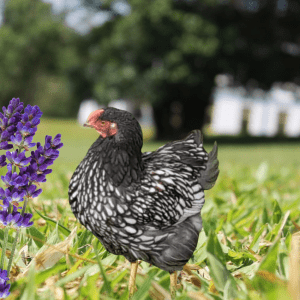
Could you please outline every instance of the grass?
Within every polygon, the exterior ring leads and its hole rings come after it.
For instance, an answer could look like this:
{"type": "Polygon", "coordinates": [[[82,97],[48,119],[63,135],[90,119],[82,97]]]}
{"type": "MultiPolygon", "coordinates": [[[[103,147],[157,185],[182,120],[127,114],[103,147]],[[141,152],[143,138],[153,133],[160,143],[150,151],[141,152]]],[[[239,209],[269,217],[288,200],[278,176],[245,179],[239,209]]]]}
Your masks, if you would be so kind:
{"type": "MultiPolygon", "coordinates": [[[[299,143],[280,145],[219,145],[220,175],[214,188],[206,192],[206,202],[202,211],[203,229],[200,235],[197,249],[189,263],[193,269],[192,273],[182,272],[181,286],[177,292],[177,299],[291,299],[288,292],[292,290],[290,276],[297,265],[290,264],[291,242],[299,230],[300,218],[299,214],[300,202],[300,157],[298,153],[299,143]]],[[[23,228],[13,265],[11,295],[8,299],[128,299],[129,265],[123,257],[109,254],[92,234],[77,222],[70,209],[67,198],[68,182],[73,172],[97,136],[94,131],[77,126],[76,122],[71,120],[57,121],[45,119],[41,122],[35,141],[42,141],[46,134],[54,135],[61,132],[64,146],[48,180],[43,186],[43,193],[29,204],[28,211],[34,213],[34,226],[28,229],[23,228]]],[[[165,299],[169,297],[169,274],[143,262],[142,261],[137,278],[138,291],[133,299],[165,299]]],[[[163,143],[147,142],[144,147],[144,151],[152,151],[163,143]]],[[[7,253],[8,257],[14,233],[11,229],[7,253]]],[[[212,149],[212,144],[207,145],[203,140],[207,150],[212,149]]],[[[3,240],[3,230],[0,230],[0,241],[3,240]]]]}

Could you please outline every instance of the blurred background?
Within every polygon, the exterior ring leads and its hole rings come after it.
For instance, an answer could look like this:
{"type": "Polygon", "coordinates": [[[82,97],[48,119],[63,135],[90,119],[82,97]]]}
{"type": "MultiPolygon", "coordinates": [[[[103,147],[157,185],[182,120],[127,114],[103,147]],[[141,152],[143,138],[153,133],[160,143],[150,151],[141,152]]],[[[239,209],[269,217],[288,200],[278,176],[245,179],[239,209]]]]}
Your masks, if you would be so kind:
{"type": "MultiPolygon", "coordinates": [[[[61,132],[71,150],[79,146],[78,135],[83,142],[88,139],[83,147],[87,149],[96,135],[74,125],[83,122],[90,112],[100,107],[110,105],[131,111],[141,122],[146,140],[157,140],[164,141],[181,138],[192,129],[202,128],[208,142],[216,140],[221,144],[263,143],[262,149],[268,143],[284,143],[288,141],[294,145],[290,150],[293,156],[299,144],[300,127],[300,3],[296,0],[127,0],[1,0],[0,5],[0,101],[5,106],[12,97],[18,97],[26,104],[39,105],[44,114],[44,129],[49,131],[51,127],[61,132]]],[[[276,158],[287,155],[287,150],[274,154],[276,158]]],[[[80,157],[83,150],[78,149],[80,157]]]]}

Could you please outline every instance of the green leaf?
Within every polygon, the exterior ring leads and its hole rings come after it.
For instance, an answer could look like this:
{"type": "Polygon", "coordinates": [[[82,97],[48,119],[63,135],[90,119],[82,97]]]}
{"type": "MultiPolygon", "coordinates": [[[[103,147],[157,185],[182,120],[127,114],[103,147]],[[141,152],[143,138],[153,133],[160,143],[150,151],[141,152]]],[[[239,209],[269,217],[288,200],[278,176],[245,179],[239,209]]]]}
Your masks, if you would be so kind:
{"type": "Polygon", "coordinates": [[[152,281],[155,275],[156,274],[151,274],[143,284],[143,285],[138,287],[138,291],[136,292],[132,298],[132,300],[141,300],[148,296],[148,292],[151,286],[152,281]]]}
{"type": "Polygon", "coordinates": [[[79,236],[78,241],[78,248],[81,248],[80,251],[84,252],[87,250],[83,249],[82,251],[82,247],[85,246],[89,246],[89,245],[91,241],[91,239],[93,236],[91,232],[85,229],[81,232],[80,238],[79,236]]]}
{"type": "Polygon", "coordinates": [[[266,207],[263,208],[262,217],[262,223],[265,224],[269,223],[269,218],[268,213],[266,207]]]}
{"type": "Polygon", "coordinates": [[[227,280],[224,289],[224,300],[241,299],[240,296],[241,293],[239,293],[237,285],[232,277],[231,279],[227,280]]]}
{"type": "Polygon", "coordinates": [[[44,245],[45,237],[45,235],[38,230],[38,229],[33,226],[30,227],[26,229],[27,234],[31,236],[35,244],[40,248],[44,245]]]}
{"type": "Polygon", "coordinates": [[[265,237],[266,240],[270,241],[274,241],[275,237],[277,236],[279,231],[281,227],[281,224],[280,223],[276,223],[271,230],[265,237]]]}
{"type": "Polygon", "coordinates": [[[26,287],[20,299],[21,300],[25,300],[32,299],[32,300],[36,299],[35,290],[36,290],[35,279],[35,263],[33,262],[30,267],[28,277],[27,275],[28,281],[26,287]]]}
{"type": "Polygon", "coordinates": [[[99,298],[99,289],[96,284],[97,279],[98,281],[99,275],[98,273],[97,273],[93,275],[88,277],[86,281],[86,285],[81,287],[80,290],[80,295],[82,296],[89,297],[86,299],[94,300],[98,300],[99,298]]]}
{"type": "Polygon", "coordinates": [[[290,250],[291,244],[292,234],[289,232],[288,232],[285,239],[285,244],[288,250],[289,252],[290,250]]]}
{"type": "Polygon", "coordinates": [[[60,273],[66,269],[66,265],[64,264],[57,263],[52,267],[41,272],[37,274],[36,273],[35,281],[37,286],[41,284],[48,278],[52,276],[60,273]]]}
{"type": "Polygon", "coordinates": [[[112,289],[113,288],[125,277],[128,272],[127,269],[123,270],[121,273],[117,274],[117,275],[111,282],[112,289]]]}
{"type": "Polygon", "coordinates": [[[96,254],[96,258],[103,278],[104,283],[101,289],[102,290],[100,291],[105,290],[108,292],[108,295],[111,295],[112,291],[112,288],[110,283],[106,275],[105,271],[101,262],[99,258],[99,256],[96,249],[94,249],[96,254]]]}
{"type": "Polygon", "coordinates": [[[282,216],[282,211],[277,201],[275,199],[273,202],[273,223],[277,224],[278,223],[279,223],[282,216]]]}
{"type": "Polygon", "coordinates": [[[212,278],[216,288],[219,292],[223,292],[227,281],[231,276],[230,272],[227,269],[216,256],[210,253],[207,254],[208,258],[210,273],[210,275],[212,278]]]}
{"type": "Polygon", "coordinates": [[[67,283],[85,274],[85,272],[92,266],[88,265],[71,274],[66,276],[63,278],[59,280],[55,283],[55,286],[63,286],[67,283]]]}
{"type": "MultiPolygon", "coordinates": [[[[12,243],[13,245],[14,239],[9,233],[8,237],[8,241],[7,245],[10,245],[11,248],[12,243]]],[[[0,239],[1,245],[2,247],[2,242],[4,239],[4,229],[1,228],[0,231],[0,239]]]]}
{"type": "MultiPolygon", "coordinates": [[[[78,259],[68,272],[67,275],[69,275],[75,272],[78,268],[83,262],[82,260],[78,259]]],[[[92,249],[91,247],[89,248],[88,248],[86,252],[80,257],[84,258],[88,258],[87,257],[92,249]]]]}
{"type": "Polygon", "coordinates": [[[102,260],[101,262],[103,266],[112,266],[114,264],[118,257],[119,256],[111,254],[109,255],[103,259],[102,260]]]}
{"type": "Polygon", "coordinates": [[[258,249],[259,245],[259,239],[266,228],[266,224],[264,224],[258,231],[255,235],[250,245],[249,244],[249,248],[253,250],[255,253],[258,249]]]}
{"type": "Polygon", "coordinates": [[[288,279],[289,263],[289,258],[287,254],[285,253],[281,253],[278,255],[279,269],[280,275],[284,278],[288,279]]]}
{"type": "Polygon", "coordinates": [[[238,269],[239,272],[244,274],[248,276],[250,278],[254,277],[255,273],[258,269],[259,267],[259,263],[257,262],[256,262],[252,263],[252,264],[238,269]]]}
{"type": "Polygon", "coordinates": [[[221,262],[221,263],[225,264],[226,262],[224,253],[218,239],[217,235],[212,231],[211,231],[208,238],[207,243],[207,251],[216,256],[221,262]]]}
{"type": "Polygon", "coordinates": [[[210,272],[210,275],[212,278],[216,288],[219,292],[223,292],[225,287],[226,282],[229,280],[234,280],[230,273],[227,269],[225,264],[226,264],[225,256],[223,252],[223,250],[220,244],[217,236],[214,232],[210,232],[207,242],[207,255],[210,272]]]}
{"type": "Polygon", "coordinates": [[[56,226],[58,225],[58,227],[59,231],[65,235],[66,236],[70,236],[68,235],[72,232],[70,230],[62,225],[57,221],[51,219],[51,218],[44,216],[34,208],[35,212],[47,222],[48,224],[56,226]]]}
{"type": "Polygon", "coordinates": [[[261,262],[258,270],[260,271],[262,270],[267,271],[271,273],[275,273],[277,266],[277,258],[279,246],[279,240],[277,240],[269,249],[269,250],[267,254],[261,262]]]}
{"type": "Polygon", "coordinates": [[[250,259],[254,261],[257,261],[257,259],[250,253],[243,251],[237,252],[230,250],[228,252],[228,256],[233,260],[250,259]]]}

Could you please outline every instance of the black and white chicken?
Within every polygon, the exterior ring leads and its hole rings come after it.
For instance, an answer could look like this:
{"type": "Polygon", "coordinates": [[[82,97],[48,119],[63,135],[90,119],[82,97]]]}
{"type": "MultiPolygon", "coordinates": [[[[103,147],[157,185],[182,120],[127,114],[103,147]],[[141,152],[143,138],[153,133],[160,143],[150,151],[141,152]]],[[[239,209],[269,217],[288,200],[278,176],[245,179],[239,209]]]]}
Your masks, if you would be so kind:
{"type": "Polygon", "coordinates": [[[72,176],[69,187],[69,199],[72,211],[81,224],[94,234],[108,251],[117,255],[122,255],[132,263],[131,278],[129,285],[130,293],[133,293],[138,259],[147,262],[169,272],[171,276],[171,291],[175,284],[177,270],[181,270],[191,257],[195,249],[202,226],[202,221],[200,213],[205,201],[204,196],[204,191],[213,187],[219,174],[216,143],[208,155],[203,146],[203,140],[201,132],[197,130],[192,131],[185,139],[168,143],[153,152],[142,153],[143,138],[141,128],[137,120],[129,112],[109,107],[92,112],[85,126],[93,128],[99,133],[99,137],[92,145],[72,176]]]}

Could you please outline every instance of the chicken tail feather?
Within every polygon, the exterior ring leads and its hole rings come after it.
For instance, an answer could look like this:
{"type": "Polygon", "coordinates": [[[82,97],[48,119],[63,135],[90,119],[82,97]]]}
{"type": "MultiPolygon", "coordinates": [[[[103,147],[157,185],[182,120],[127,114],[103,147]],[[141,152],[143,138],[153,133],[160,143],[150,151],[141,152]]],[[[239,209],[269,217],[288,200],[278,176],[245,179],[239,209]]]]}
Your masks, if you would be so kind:
{"type": "Polygon", "coordinates": [[[208,190],[212,188],[214,185],[217,179],[219,174],[219,170],[218,165],[219,167],[219,162],[217,157],[218,151],[217,143],[215,141],[215,143],[212,150],[208,155],[208,160],[206,164],[206,169],[202,171],[201,172],[201,177],[197,178],[200,184],[204,190],[208,190]]]}

